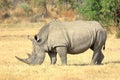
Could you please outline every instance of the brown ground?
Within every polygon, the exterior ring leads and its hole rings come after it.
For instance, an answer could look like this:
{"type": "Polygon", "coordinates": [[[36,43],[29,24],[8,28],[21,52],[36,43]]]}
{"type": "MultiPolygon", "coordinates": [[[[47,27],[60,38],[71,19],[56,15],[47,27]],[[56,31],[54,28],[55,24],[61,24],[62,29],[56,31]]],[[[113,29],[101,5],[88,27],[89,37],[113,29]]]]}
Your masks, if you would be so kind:
{"type": "Polygon", "coordinates": [[[16,55],[24,58],[27,57],[26,54],[27,53],[32,51],[32,47],[31,42],[27,39],[27,35],[33,35],[38,32],[38,31],[41,26],[41,24],[37,24],[39,23],[35,24],[8,24],[10,25],[4,24],[0,24],[0,80],[120,80],[120,40],[115,38],[114,35],[108,35],[108,39],[106,45],[106,50],[102,52],[104,52],[105,58],[103,62],[103,65],[95,65],[93,66],[89,65],[92,55],[92,51],[90,50],[89,50],[82,54],[78,55],[68,55],[68,65],[66,66],[62,66],[60,60],[58,55],[58,60],[56,65],[50,65],[50,61],[48,56],[47,54],[44,62],[42,65],[34,66],[30,66],[19,61],[13,56],[17,56],[16,55]]]}

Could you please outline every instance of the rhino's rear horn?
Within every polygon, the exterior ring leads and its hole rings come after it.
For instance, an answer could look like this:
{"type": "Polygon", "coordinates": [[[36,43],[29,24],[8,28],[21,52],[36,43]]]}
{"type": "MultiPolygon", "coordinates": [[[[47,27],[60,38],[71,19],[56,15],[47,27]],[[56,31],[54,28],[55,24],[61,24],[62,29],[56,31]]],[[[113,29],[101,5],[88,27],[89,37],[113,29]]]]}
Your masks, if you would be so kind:
{"type": "Polygon", "coordinates": [[[31,58],[31,54],[27,53],[29,59],[30,56],[31,58]]]}
{"type": "Polygon", "coordinates": [[[28,59],[23,59],[16,56],[15,56],[17,59],[25,63],[30,64],[27,60],[28,59]]]}

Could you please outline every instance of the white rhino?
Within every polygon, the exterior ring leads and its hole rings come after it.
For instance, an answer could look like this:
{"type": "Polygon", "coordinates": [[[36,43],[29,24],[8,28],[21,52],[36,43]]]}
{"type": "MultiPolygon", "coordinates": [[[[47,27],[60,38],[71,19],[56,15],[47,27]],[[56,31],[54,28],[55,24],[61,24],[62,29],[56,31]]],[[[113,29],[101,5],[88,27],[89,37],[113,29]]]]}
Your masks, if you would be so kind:
{"type": "Polygon", "coordinates": [[[46,51],[49,55],[51,60],[51,64],[55,64],[57,60],[56,55],[58,53],[61,59],[62,64],[67,64],[67,53],[70,54],[78,54],[83,52],[89,49],[93,50],[93,56],[91,62],[91,64],[101,64],[102,60],[103,60],[104,56],[102,52],[102,47],[103,49],[105,48],[105,44],[107,36],[106,32],[101,26],[98,22],[94,21],[85,21],[79,20],[81,21],[66,22],[54,21],[49,23],[45,25],[40,29],[39,33],[34,36],[34,39],[31,39],[33,44],[33,50],[32,55],[28,55],[30,56],[26,59],[22,59],[16,56],[16,58],[25,63],[34,65],[37,64],[42,64],[44,60],[46,51]]]}

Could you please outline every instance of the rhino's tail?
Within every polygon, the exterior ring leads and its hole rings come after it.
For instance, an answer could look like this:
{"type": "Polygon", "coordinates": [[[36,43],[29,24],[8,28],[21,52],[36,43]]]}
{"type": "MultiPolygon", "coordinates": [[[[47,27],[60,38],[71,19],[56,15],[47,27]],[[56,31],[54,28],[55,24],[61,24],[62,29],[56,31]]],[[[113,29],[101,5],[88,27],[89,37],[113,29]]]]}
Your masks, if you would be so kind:
{"type": "Polygon", "coordinates": [[[103,50],[105,50],[105,46],[107,38],[107,34],[106,29],[104,33],[105,36],[104,37],[105,41],[103,45],[103,50]]]}
{"type": "Polygon", "coordinates": [[[103,50],[105,50],[105,45],[106,41],[103,46],[103,50]]]}

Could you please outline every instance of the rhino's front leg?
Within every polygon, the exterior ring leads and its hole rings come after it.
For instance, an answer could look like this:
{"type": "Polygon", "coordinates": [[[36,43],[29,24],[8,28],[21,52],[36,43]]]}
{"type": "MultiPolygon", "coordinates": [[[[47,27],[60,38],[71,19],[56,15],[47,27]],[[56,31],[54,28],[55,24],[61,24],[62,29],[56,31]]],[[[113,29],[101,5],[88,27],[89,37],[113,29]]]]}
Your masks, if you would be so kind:
{"type": "Polygon", "coordinates": [[[67,48],[65,47],[57,47],[56,49],[60,57],[61,61],[63,65],[67,65],[67,48]]]}
{"type": "Polygon", "coordinates": [[[57,60],[57,56],[56,58],[57,53],[55,52],[50,51],[49,53],[48,51],[49,58],[50,56],[51,64],[55,64],[57,60]]]}

